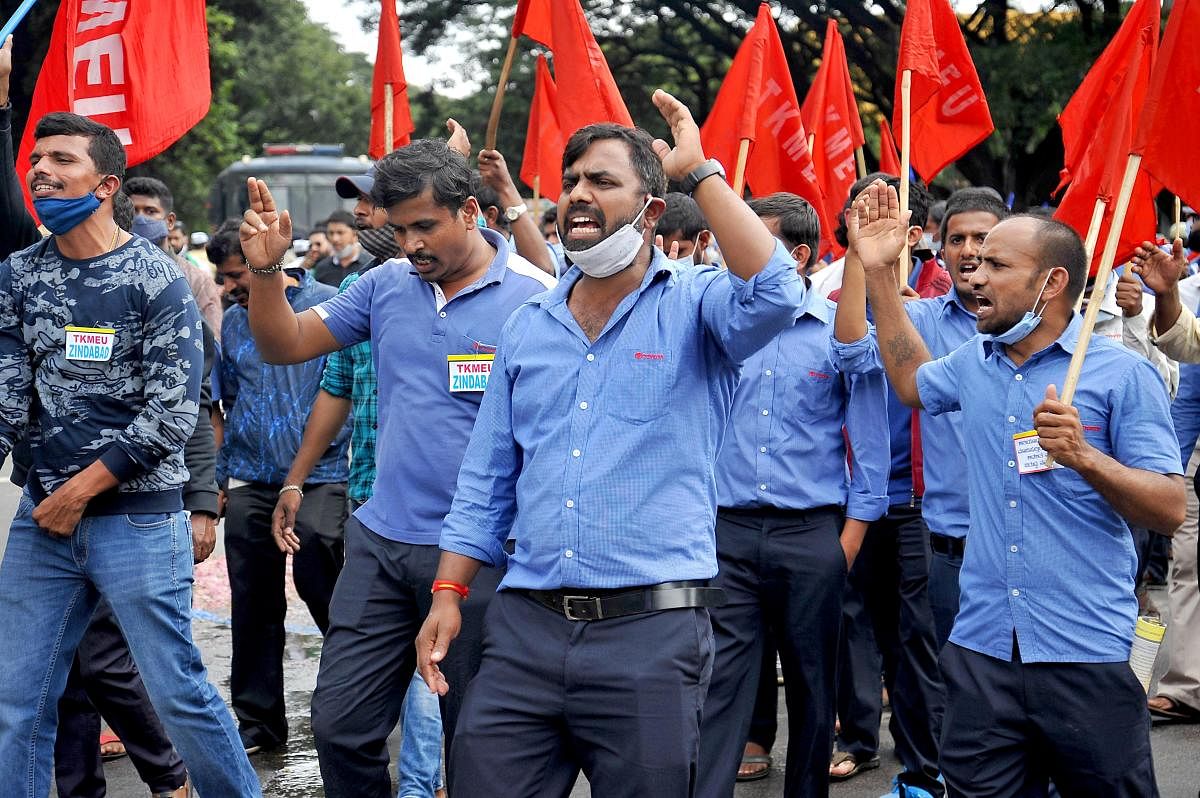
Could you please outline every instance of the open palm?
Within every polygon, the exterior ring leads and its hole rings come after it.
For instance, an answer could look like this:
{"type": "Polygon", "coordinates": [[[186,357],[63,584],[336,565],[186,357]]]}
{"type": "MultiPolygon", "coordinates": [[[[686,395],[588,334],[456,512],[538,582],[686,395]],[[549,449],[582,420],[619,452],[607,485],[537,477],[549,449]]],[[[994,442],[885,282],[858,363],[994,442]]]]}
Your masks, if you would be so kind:
{"type": "Polygon", "coordinates": [[[262,269],[267,268],[281,261],[292,243],[292,224],[288,211],[278,211],[273,198],[265,182],[255,178],[249,178],[247,183],[250,207],[245,213],[239,231],[239,235],[243,256],[251,267],[262,269]]]}
{"type": "Polygon", "coordinates": [[[902,219],[896,190],[877,179],[857,197],[846,215],[848,239],[867,271],[889,269],[894,266],[902,251],[907,237],[908,229],[907,218],[912,211],[907,211],[902,219]]]}

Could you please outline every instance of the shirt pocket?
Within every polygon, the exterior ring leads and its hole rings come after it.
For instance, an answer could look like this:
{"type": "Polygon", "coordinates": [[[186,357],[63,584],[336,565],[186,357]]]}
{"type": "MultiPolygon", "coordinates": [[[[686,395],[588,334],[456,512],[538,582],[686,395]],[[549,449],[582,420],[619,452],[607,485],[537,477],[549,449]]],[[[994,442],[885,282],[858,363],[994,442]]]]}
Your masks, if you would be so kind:
{"type": "MultiPolygon", "coordinates": [[[[1055,492],[1061,495],[1067,495],[1078,498],[1098,493],[1094,487],[1073,468],[1065,467],[1051,469],[1047,474],[1055,492]]],[[[1103,423],[1082,418],[1081,422],[1086,442],[1102,453],[1111,456],[1111,448],[1106,431],[1107,427],[1103,423]]]]}
{"type": "Polygon", "coordinates": [[[799,418],[806,421],[815,421],[829,418],[840,410],[839,392],[840,376],[826,366],[819,367],[800,365],[793,368],[791,374],[785,377],[784,384],[789,394],[784,397],[787,407],[792,407],[799,418]]]}
{"type": "Polygon", "coordinates": [[[608,369],[606,382],[601,389],[606,397],[605,405],[607,414],[616,418],[635,423],[643,423],[655,420],[666,414],[669,409],[678,366],[670,350],[624,348],[616,351],[616,361],[608,369]]]}

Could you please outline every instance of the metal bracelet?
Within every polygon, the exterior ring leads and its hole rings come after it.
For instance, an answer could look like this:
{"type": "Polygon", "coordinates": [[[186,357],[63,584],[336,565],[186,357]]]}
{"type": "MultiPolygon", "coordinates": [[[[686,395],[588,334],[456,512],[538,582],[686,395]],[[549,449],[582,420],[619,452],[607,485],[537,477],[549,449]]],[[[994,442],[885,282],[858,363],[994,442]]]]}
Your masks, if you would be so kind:
{"type": "Polygon", "coordinates": [[[278,273],[283,271],[284,258],[281,258],[278,262],[267,268],[258,268],[253,266],[243,257],[243,262],[246,269],[255,275],[266,276],[278,273]]]}
{"type": "Polygon", "coordinates": [[[281,488],[278,494],[281,498],[284,493],[291,491],[296,491],[302,499],[304,495],[301,485],[287,484],[281,488]]]}

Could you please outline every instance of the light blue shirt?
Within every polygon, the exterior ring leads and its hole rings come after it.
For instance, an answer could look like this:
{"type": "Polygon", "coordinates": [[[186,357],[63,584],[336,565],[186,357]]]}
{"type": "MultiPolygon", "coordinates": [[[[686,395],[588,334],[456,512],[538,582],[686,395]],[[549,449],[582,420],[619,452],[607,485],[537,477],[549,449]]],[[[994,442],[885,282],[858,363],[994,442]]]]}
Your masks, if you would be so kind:
{"type": "Polygon", "coordinates": [[[780,245],[762,270],[749,281],[717,269],[681,269],[656,249],[641,285],[621,301],[595,342],[589,340],[566,305],[581,272],[573,266],[551,292],[518,308],[502,332],[491,377],[459,476],[457,493],[442,530],[441,548],[494,565],[504,564],[506,538],[512,545],[502,589],[612,588],[713,577],[717,571],[714,534],[716,495],[714,463],[729,417],[741,363],[792,323],[806,290],[785,250],[780,245]]]}
{"type": "Polygon", "coordinates": [[[369,340],[378,382],[377,472],[371,497],[354,514],[370,530],[387,539],[414,544],[437,545],[442,520],[449,509],[458,472],[483,394],[480,390],[451,390],[450,357],[461,355],[476,357],[492,355],[508,315],[529,297],[545,291],[552,279],[512,252],[501,235],[486,229],[480,231],[497,252],[485,275],[439,307],[434,285],[421,279],[407,260],[391,260],[366,272],[341,293],[315,308],[329,330],[344,348],[369,340]]]}
{"type": "Polygon", "coordinates": [[[880,420],[886,417],[886,384],[876,344],[870,335],[842,349],[835,359],[830,346],[836,305],[811,291],[805,308],[792,325],[746,360],[716,467],[719,506],[741,508],[766,507],[801,510],[833,505],[844,507],[848,518],[870,522],[884,515],[888,505],[887,487],[890,459],[888,428],[880,420]],[[846,435],[854,454],[853,469],[847,471],[846,435]]]}
{"type": "MultiPolygon", "coordinates": [[[[964,480],[966,461],[961,412],[952,412],[936,415],[920,412],[920,430],[923,458],[924,493],[922,503],[922,515],[931,532],[960,539],[966,535],[970,524],[969,494],[964,480]]],[[[940,297],[910,301],[903,306],[934,358],[948,355],[976,334],[976,316],[965,308],[954,287],[940,297]]]]}
{"type": "MultiPolygon", "coordinates": [[[[961,410],[972,518],[960,579],[961,605],[950,639],[959,646],[1010,661],[1014,630],[1024,662],[1116,662],[1128,659],[1137,612],[1134,581],[1136,558],[1129,528],[1107,501],[1072,468],[1019,475],[1013,435],[1032,429],[1032,415],[1050,383],[1062,387],[1082,320],[1077,313],[1061,337],[1018,367],[989,336],[978,335],[948,356],[923,364],[916,375],[920,399],[931,415],[961,410]]],[[[1164,474],[1182,474],[1165,386],[1154,367],[1146,359],[1107,339],[1092,337],[1074,400],[1088,443],[1126,466],[1164,474]]]]}

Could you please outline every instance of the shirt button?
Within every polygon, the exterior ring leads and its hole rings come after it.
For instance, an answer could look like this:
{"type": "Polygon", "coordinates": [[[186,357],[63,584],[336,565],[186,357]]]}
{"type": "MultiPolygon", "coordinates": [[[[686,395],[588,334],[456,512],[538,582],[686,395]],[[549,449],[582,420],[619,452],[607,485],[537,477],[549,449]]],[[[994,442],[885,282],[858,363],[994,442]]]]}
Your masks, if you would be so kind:
{"type": "Polygon", "coordinates": [[[1012,545],[1009,550],[1013,553],[1017,553],[1018,551],[1018,546],[1016,545],[1012,545]]]}
{"type": "Polygon", "coordinates": [[[442,318],[446,318],[448,313],[444,311],[440,311],[438,315],[442,318]]]}
{"type": "Polygon", "coordinates": [[[1017,589],[1013,589],[1011,592],[1013,597],[1019,597],[1021,592],[1017,589]]]}
{"type": "Polygon", "coordinates": [[[766,491],[768,486],[764,483],[759,485],[759,489],[762,491],[766,491]]]}
{"type": "Polygon", "coordinates": [[[593,353],[589,353],[586,357],[587,361],[591,362],[595,360],[595,356],[593,353]]]}
{"type": "Polygon", "coordinates": [[[772,370],[768,369],[764,372],[766,376],[772,376],[772,370]]]}
{"type": "Polygon", "coordinates": [[[581,456],[581,450],[575,448],[572,452],[572,456],[577,458],[581,456]]]}
{"type": "Polygon", "coordinates": [[[566,507],[568,508],[572,508],[576,505],[575,504],[573,500],[568,499],[565,503],[566,507]]]}
{"type": "Polygon", "coordinates": [[[763,416],[767,416],[769,415],[769,411],[768,409],[764,409],[761,411],[763,416]]]}
{"type": "Polygon", "coordinates": [[[574,553],[572,549],[567,549],[564,553],[564,557],[568,558],[572,558],[574,553]]]}
{"type": "Polygon", "coordinates": [[[1017,503],[1015,500],[1011,500],[1009,503],[1010,508],[1015,508],[1017,507],[1017,503]]]}
{"type": "Polygon", "coordinates": [[[1013,467],[1015,466],[1015,461],[1011,460],[1009,461],[1008,462],[1008,467],[1012,468],[1013,467]]]}
{"type": "Polygon", "coordinates": [[[588,404],[586,401],[582,401],[579,405],[580,409],[585,410],[588,408],[588,404]]]}
{"type": "Polygon", "coordinates": [[[1023,375],[1019,373],[1015,375],[1015,380],[1018,381],[1022,381],[1023,379],[1023,375]]]}
{"type": "Polygon", "coordinates": [[[1017,421],[1016,420],[1015,416],[1010,415],[1007,419],[1008,423],[1014,423],[1017,421]]]}
{"type": "Polygon", "coordinates": [[[765,446],[759,448],[760,453],[765,453],[767,452],[767,448],[765,446]]]}

